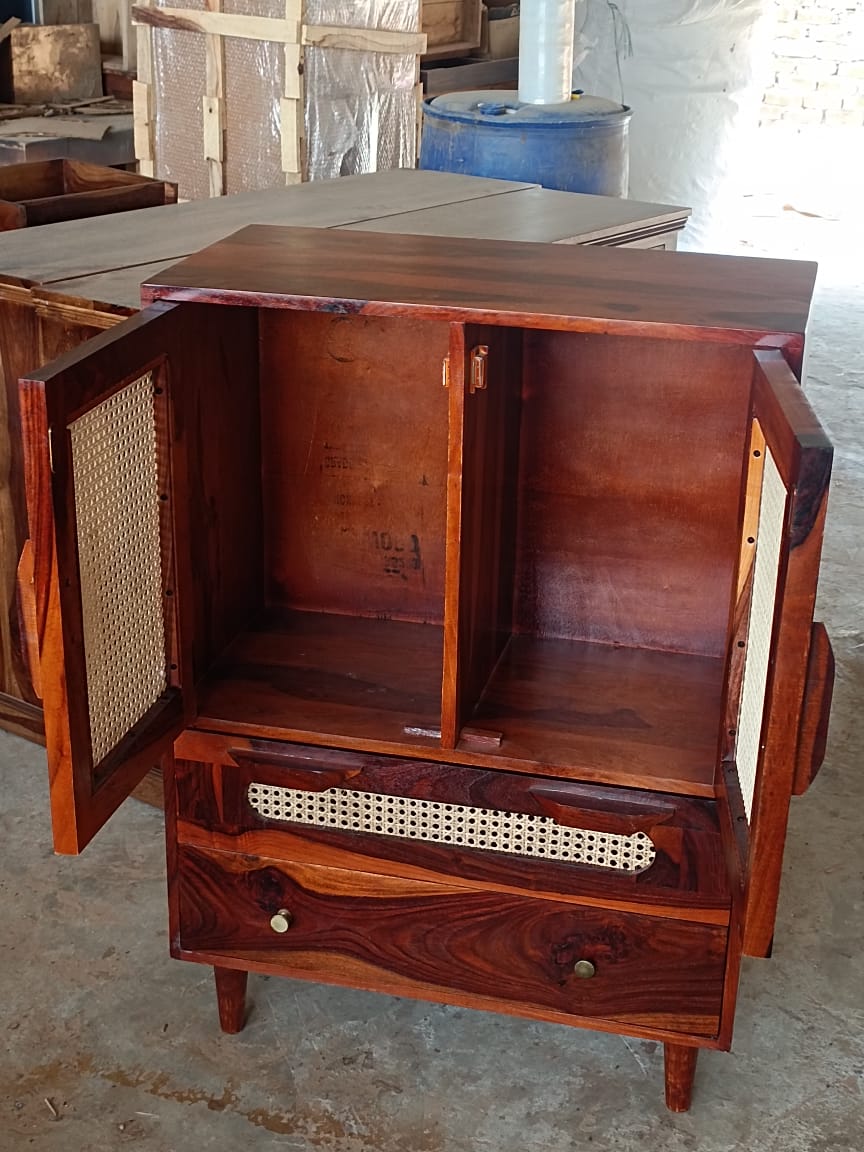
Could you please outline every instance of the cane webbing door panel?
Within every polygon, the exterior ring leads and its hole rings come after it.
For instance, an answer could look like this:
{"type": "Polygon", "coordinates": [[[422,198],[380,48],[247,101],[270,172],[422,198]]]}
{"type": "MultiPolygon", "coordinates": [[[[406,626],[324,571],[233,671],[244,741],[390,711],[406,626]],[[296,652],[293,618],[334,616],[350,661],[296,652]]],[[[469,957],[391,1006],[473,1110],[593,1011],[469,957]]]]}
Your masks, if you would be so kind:
{"type": "Polygon", "coordinates": [[[171,358],[188,338],[183,306],[161,305],[144,312],[21,382],[29,527],[35,558],[36,619],[56,849],[62,852],[80,851],[147,771],[168,750],[184,719],[176,610],[170,418],[171,391],[179,385],[171,358]]]}
{"type": "Polygon", "coordinates": [[[746,898],[744,951],[755,956],[770,952],[777,901],[790,793],[793,788],[813,626],[813,614],[832,452],[829,441],[781,352],[756,352],[755,357],[751,436],[748,450],[745,504],[730,664],[730,743],[726,757],[736,765],[733,786],[747,830],[745,853],[746,898]]]}

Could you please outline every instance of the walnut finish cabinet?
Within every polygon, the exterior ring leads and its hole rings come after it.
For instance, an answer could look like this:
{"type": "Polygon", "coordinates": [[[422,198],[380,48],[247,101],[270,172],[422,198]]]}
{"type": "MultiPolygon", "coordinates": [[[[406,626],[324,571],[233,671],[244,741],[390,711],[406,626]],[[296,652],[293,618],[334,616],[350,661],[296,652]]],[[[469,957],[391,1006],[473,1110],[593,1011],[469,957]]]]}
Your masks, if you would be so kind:
{"type": "Polygon", "coordinates": [[[798,384],[814,268],[809,264],[253,226],[181,263],[144,288],[145,310],[20,383],[30,536],[18,573],[30,668],[44,707],[57,850],[79,852],[157,759],[165,768],[172,955],[214,966],[222,1028],[241,1029],[248,971],[337,983],[645,1037],[665,1044],[667,1104],[688,1108],[698,1048],[729,1048],[741,954],[767,956],[771,946],[790,796],[806,789],[823,756],[832,677],[831,644],[812,618],[832,450],[798,384]]]}

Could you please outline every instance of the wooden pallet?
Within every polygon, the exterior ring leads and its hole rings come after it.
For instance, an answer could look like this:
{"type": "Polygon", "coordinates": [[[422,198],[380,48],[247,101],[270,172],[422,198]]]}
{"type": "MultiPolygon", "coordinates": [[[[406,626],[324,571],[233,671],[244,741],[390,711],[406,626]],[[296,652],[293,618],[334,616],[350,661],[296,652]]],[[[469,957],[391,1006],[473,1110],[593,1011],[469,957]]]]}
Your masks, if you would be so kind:
{"type": "Polygon", "coordinates": [[[281,148],[282,169],[287,185],[298,183],[308,177],[305,131],[304,53],[308,47],[345,49],[364,52],[411,54],[417,56],[416,90],[419,107],[421,92],[419,81],[419,56],[426,50],[426,34],[361,28],[312,25],[303,20],[303,0],[285,0],[285,15],[280,18],[239,15],[221,11],[222,0],[207,0],[206,10],[153,6],[153,0],[144,0],[132,9],[134,22],[138,27],[138,78],[133,87],[135,128],[135,151],[142,174],[155,175],[155,130],[153,30],[164,29],[195,33],[204,37],[206,66],[202,145],[208,168],[210,197],[227,194],[224,166],[227,145],[226,106],[231,97],[225,82],[225,39],[230,37],[281,45],[284,53],[284,89],[280,102],[281,148]]]}

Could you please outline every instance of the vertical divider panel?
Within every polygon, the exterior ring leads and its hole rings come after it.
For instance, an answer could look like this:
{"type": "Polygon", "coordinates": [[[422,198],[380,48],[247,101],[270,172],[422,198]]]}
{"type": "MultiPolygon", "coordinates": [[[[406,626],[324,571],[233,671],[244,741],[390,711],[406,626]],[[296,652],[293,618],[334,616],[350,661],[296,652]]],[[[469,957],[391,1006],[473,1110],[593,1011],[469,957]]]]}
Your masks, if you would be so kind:
{"type": "MultiPolygon", "coordinates": [[[[508,642],[512,628],[521,379],[521,330],[504,327],[465,325],[451,340],[450,449],[449,453],[447,587],[445,614],[445,672],[442,705],[442,745],[454,747],[472,714],[508,642]]],[[[498,733],[477,733],[482,738],[494,742],[498,733]]]]}
{"type": "Polygon", "coordinates": [[[459,703],[460,693],[459,635],[461,568],[465,394],[465,326],[454,322],[450,327],[449,353],[442,367],[442,385],[448,389],[448,459],[447,492],[443,663],[441,715],[441,743],[444,748],[455,748],[461,724],[459,703]]]}

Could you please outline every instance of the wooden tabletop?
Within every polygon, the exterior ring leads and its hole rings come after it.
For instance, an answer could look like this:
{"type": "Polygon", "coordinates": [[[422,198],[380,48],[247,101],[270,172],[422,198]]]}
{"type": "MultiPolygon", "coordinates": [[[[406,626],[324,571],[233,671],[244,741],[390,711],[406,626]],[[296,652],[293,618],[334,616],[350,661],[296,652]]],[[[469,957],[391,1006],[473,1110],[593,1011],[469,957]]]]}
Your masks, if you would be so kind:
{"type": "Polygon", "coordinates": [[[812,263],[727,256],[606,249],[418,235],[378,235],[371,260],[369,239],[363,232],[252,226],[160,273],[145,289],[145,298],[259,304],[271,307],[316,307],[329,312],[378,315],[407,312],[430,319],[483,323],[512,323],[524,326],[652,335],[778,346],[803,339],[816,270],[812,263]]]}
{"type": "Polygon", "coordinates": [[[397,170],[94,218],[6,234],[0,246],[0,293],[4,284],[42,285],[51,296],[87,299],[111,306],[136,309],[140,303],[140,285],[180,259],[214,243],[252,222],[324,228],[354,228],[384,232],[468,236],[553,243],[591,243],[654,231],[672,231],[685,225],[689,209],[542,189],[534,185],[437,172],[397,170]]]}

